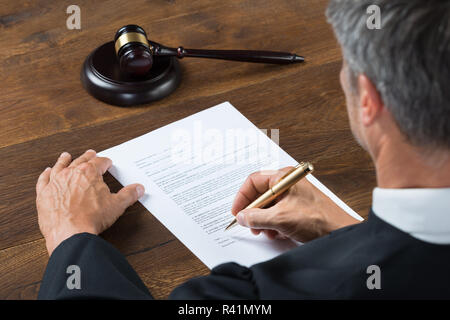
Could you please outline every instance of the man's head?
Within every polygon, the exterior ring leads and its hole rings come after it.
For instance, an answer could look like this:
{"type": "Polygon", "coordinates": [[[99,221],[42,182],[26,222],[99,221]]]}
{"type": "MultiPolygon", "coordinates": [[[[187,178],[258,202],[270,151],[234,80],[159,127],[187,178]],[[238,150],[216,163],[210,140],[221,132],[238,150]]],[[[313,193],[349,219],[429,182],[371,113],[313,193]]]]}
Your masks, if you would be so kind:
{"type": "Polygon", "coordinates": [[[332,25],[342,49],[344,60],[341,76],[341,81],[346,97],[351,127],[356,138],[365,149],[376,159],[381,140],[391,140],[396,143],[424,150],[450,152],[450,1],[446,0],[331,0],[327,12],[328,20],[332,25]],[[366,9],[372,5],[378,5],[381,13],[381,29],[368,29],[367,20],[370,16],[366,9]]]}

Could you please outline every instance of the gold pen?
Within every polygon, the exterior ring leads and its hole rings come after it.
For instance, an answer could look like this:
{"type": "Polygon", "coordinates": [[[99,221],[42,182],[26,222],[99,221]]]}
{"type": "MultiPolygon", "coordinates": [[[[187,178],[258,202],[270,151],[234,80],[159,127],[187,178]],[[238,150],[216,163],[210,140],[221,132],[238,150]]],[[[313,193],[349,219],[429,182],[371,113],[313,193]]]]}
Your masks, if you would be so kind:
{"type": "MultiPolygon", "coordinates": [[[[264,193],[260,196],[254,201],[246,207],[246,209],[253,208],[261,208],[265,206],[282,194],[291,187],[295,184],[301,179],[314,170],[313,165],[308,162],[301,162],[291,170],[284,175],[274,186],[270,188],[264,193]]],[[[237,220],[235,218],[225,229],[225,231],[231,227],[236,224],[237,220]]]]}

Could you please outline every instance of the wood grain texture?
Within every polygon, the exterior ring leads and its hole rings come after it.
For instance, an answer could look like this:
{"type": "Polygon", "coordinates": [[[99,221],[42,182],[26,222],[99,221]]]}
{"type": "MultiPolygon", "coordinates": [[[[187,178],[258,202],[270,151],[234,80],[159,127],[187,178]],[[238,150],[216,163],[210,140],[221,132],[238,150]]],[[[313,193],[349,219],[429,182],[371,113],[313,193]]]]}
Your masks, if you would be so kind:
{"type": "MultiPolygon", "coordinates": [[[[181,45],[192,48],[249,49],[276,49],[282,51],[295,51],[313,59],[308,60],[310,64],[320,65],[332,57],[337,58],[339,54],[332,34],[323,17],[323,3],[319,10],[308,1],[185,1],[181,4],[168,1],[80,1],[82,20],[82,30],[66,30],[65,3],[50,1],[29,1],[26,6],[15,5],[22,1],[2,3],[0,22],[2,43],[8,45],[0,47],[1,65],[3,91],[8,93],[0,96],[0,111],[3,115],[0,119],[0,147],[45,136],[51,134],[134,114],[148,112],[149,106],[124,109],[97,102],[84,91],[79,80],[81,66],[85,58],[92,50],[105,42],[113,39],[116,29],[131,22],[143,26],[151,39],[171,46],[181,45]],[[316,50],[323,50],[319,56],[316,50]]],[[[280,68],[231,62],[183,59],[184,81],[174,95],[158,104],[163,107],[176,102],[184,102],[230,90],[251,83],[278,76],[280,68]]],[[[298,69],[285,67],[287,73],[298,69]]]]}
{"type": "MultiPolygon", "coordinates": [[[[62,151],[68,151],[75,157],[90,148],[100,151],[222,102],[229,101],[260,129],[280,129],[280,146],[296,159],[314,161],[318,178],[362,216],[366,216],[371,200],[371,191],[375,184],[374,170],[369,157],[355,142],[349,129],[344,98],[338,79],[341,62],[340,51],[324,16],[326,0],[265,0],[213,1],[209,0],[187,1],[78,1],[82,16],[82,30],[67,30],[65,9],[70,3],[63,2],[19,0],[0,3],[0,71],[2,75],[2,94],[0,98],[0,259],[0,299],[35,299],[47,260],[44,241],[39,231],[35,206],[35,185],[37,177],[44,168],[51,165],[62,151]],[[151,39],[170,46],[217,49],[252,49],[290,51],[306,56],[306,62],[300,65],[278,66],[195,59],[182,59],[183,81],[174,94],[159,102],[134,108],[113,107],[92,98],[83,89],[79,80],[81,64],[90,51],[113,37],[117,28],[128,23],[135,23],[144,27],[151,39]]],[[[149,213],[139,203],[127,210],[114,226],[101,235],[123,252],[156,298],[165,298],[174,287],[190,277],[206,274],[208,269],[149,213]]],[[[109,175],[104,178],[113,190],[119,190],[120,184],[109,175]]]]}

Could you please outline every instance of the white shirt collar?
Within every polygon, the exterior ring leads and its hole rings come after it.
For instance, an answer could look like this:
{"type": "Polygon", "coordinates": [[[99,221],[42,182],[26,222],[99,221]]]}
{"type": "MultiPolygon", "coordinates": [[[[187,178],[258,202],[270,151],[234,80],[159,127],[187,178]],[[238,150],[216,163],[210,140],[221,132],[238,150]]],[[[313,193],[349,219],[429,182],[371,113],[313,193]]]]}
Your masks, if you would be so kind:
{"type": "Polygon", "coordinates": [[[402,189],[389,189],[375,188],[373,192],[373,197],[372,210],[377,216],[386,222],[418,239],[428,242],[438,244],[450,244],[450,188],[402,189]]]}

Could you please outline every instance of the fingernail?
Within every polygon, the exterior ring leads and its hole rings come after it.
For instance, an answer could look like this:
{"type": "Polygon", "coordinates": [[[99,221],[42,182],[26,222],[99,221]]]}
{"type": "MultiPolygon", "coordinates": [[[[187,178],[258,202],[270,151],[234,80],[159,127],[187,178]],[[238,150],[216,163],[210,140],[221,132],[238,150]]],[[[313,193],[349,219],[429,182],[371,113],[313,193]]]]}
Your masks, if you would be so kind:
{"type": "Polygon", "coordinates": [[[143,187],[141,186],[137,186],[136,189],[138,196],[138,198],[141,198],[144,194],[145,191],[143,187]]]}
{"type": "Polygon", "coordinates": [[[51,169],[52,168],[48,167],[43,171],[47,171],[51,169]]]}
{"type": "Polygon", "coordinates": [[[243,226],[246,226],[246,223],[244,215],[242,212],[240,212],[236,215],[236,219],[239,224],[243,226]]]}
{"type": "Polygon", "coordinates": [[[59,156],[62,157],[66,157],[70,155],[68,152],[64,152],[59,156]]]}
{"type": "Polygon", "coordinates": [[[96,153],[96,151],[92,149],[88,149],[90,150],[87,150],[87,152],[90,152],[93,153],[91,152],[96,153]]]}

